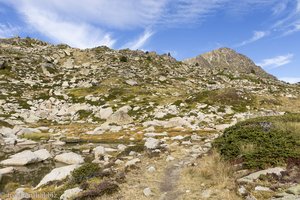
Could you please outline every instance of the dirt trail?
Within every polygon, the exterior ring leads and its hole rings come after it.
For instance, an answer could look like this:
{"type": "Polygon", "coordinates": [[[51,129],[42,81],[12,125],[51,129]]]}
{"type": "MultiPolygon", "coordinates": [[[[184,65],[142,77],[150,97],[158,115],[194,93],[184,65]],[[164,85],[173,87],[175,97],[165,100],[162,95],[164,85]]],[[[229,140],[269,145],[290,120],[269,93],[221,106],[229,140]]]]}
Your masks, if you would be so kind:
{"type": "Polygon", "coordinates": [[[160,188],[161,195],[159,200],[171,200],[180,199],[179,197],[185,192],[178,187],[178,182],[180,178],[181,172],[181,171],[187,162],[190,162],[194,159],[188,154],[187,154],[183,156],[179,160],[173,161],[168,165],[166,167],[163,180],[161,181],[160,188]]]}

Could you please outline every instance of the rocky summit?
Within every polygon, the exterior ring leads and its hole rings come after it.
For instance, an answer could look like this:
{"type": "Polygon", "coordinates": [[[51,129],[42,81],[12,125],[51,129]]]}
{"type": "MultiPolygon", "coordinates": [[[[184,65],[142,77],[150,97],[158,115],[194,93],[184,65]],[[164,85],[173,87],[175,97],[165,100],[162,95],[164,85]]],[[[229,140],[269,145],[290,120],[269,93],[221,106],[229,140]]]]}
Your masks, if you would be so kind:
{"type": "Polygon", "coordinates": [[[169,54],[159,55],[155,52],[133,51],[128,49],[114,50],[104,46],[88,49],[76,49],[64,44],[54,45],[34,39],[17,37],[0,40],[0,199],[7,199],[261,199],[299,199],[300,170],[299,165],[300,155],[299,144],[300,118],[297,113],[300,109],[300,85],[282,82],[266,72],[247,57],[227,48],[222,48],[179,62],[169,54]]]}

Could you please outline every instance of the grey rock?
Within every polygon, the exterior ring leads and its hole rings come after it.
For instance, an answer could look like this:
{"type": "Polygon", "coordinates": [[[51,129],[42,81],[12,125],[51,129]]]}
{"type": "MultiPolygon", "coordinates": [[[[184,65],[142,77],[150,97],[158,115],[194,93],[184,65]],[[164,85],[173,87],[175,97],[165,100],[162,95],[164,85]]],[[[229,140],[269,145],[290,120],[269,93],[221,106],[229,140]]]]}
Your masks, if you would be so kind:
{"type": "Polygon", "coordinates": [[[159,148],[160,144],[160,140],[153,138],[147,138],[145,144],[144,144],[147,149],[155,149],[159,148]]]}
{"type": "Polygon", "coordinates": [[[81,165],[68,165],[70,166],[66,166],[58,168],[53,169],[52,171],[45,176],[35,188],[36,189],[41,187],[42,186],[54,181],[61,181],[67,178],[71,173],[73,171],[81,165]]]}
{"type": "Polygon", "coordinates": [[[70,153],[65,153],[55,156],[55,158],[53,158],[57,161],[68,164],[79,164],[84,163],[84,160],[82,156],[73,152],[68,152],[70,153]]]}
{"type": "Polygon", "coordinates": [[[32,199],[30,195],[31,194],[29,194],[25,192],[24,193],[25,188],[18,188],[17,190],[16,188],[15,194],[13,198],[13,200],[30,200],[32,199]]]}
{"type": "Polygon", "coordinates": [[[147,197],[151,196],[152,194],[152,192],[150,188],[148,187],[143,190],[143,194],[147,197]]]}
{"type": "Polygon", "coordinates": [[[285,171],[285,169],[278,167],[275,168],[271,168],[264,170],[259,171],[248,175],[248,176],[243,177],[237,180],[239,182],[246,182],[250,183],[259,178],[260,174],[261,175],[271,174],[274,173],[279,176],[282,174],[280,173],[285,171]]]}
{"type": "Polygon", "coordinates": [[[83,190],[78,187],[70,189],[69,189],[65,191],[64,192],[60,197],[60,200],[70,200],[77,196],[77,195],[83,190]]]}
{"type": "Polygon", "coordinates": [[[126,162],[125,167],[131,167],[136,166],[136,164],[141,162],[142,161],[138,158],[137,158],[130,160],[126,162]]]}
{"type": "Polygon", "coordinates": [[[133,122],[133,120],[128,114],[123,111],[121,111],[113,113],[109,118],[108,116],[107,122],[111,124],[111,123],[114,124],[121,125],[125,125],[129,124],[133,122]]]}

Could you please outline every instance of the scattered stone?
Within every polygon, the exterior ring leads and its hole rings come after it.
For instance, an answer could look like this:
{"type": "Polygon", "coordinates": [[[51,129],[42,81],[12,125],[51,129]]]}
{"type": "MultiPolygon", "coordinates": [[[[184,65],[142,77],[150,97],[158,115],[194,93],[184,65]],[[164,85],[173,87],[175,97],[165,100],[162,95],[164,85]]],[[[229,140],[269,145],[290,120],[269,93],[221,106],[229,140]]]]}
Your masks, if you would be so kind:
{"type": "Polygon", "coordinates": [[[106,151],[104,147],[100,146],[97,147],[93,149],[95,155],[95,159],[98,159],[102,156],[106,155],[106,151]]]}
{"type": "Polygon", "coordinates": [[[125,81],[128,85],[133,86],[134,86],[138,84],[136,81],[132,80],[127,80],[125,81]]]}
{"type": "Polygon", "coordinates": [[[119,159],[118,158],[115,162],[115,164],[120,165],[121,165],[125,162],[119,159]]]}
{"type": "Polygon", "coordinates": [[[128,114],[123,111],[121,111],[113,113],[109,118],[108,116],[107,122],[111,124],[124,125],[129,124],[133,122],[133,120],[128,114]]]}
{"type": "Polygon", "coordinates": [[[156,171],[155,167],[154,166],[150,166],[147,170],[148,172],[152,172],[151,173],[156,171]]]}
{"type": "Polygon", "coordinates": [[[0,169],[0,174],[4,175],[7,174],[13,173],[15,170],[15,168],[13,167],[8,167],[0,169]]]}
{"type": "Polygon", "coordinates": [[[148,149],[154,149],[159,148],[160,142],[158,139],[152,138],[147,138],[145,143],[144,146],[148,149]]]}
{"type": "Polygon", "coordinates": [[[256,186],[254,190],[257,191],[271,191],[271,189],[267,187],[260,186],[256,186]]]}
{"type": "Polygon", "coordinates": [[[60,200],[70,200],[77,196],[77,195],[83,190],[78,187],[75,188],[66,190],[60,197],[60,200]]]}
{"type": "Polygon", "coordinates": [[[143,194],[147,197],[151,196],[152,194],[152,193],[151,189],[147,187],[147,189],[146,187],[143,191],[143,194]]]}
{"type": "Polygon", "coordinates": [[[125,167],[132,167],[136,166],[136,164],[141,162],[142,161],[138,158],[134,158],[136,159],[133,159],[129,161],[126,162],[125,167]]]}
{"type": "Polygon", "coordinates": [[[237,180],[237,181],[241,183],[242,182],[250,183],[259,178],[260,175],[265,175],[274,173],[275,174],[278,176],[281,176],[281,172],[284,172],[285,170],[285,169],[278,167],[274,168],[271,168],[264,170],[256,172],[244,177],[237,180]]]}
{"type": "Polygon", "coordinates": [[[98,115],[100,119],[108,119],[113,113],[113,109],[110,107],[106,107],[108,108],[104,108],[100,109],[99,114],[100,115],[98,115]]]}
{"type": "Polygon", "coordinates": [[[66,166],[53,169],[50,173],[45,176],[35,188],[36,189],[47,184],[51,182],[57,181],[61,181],[67,178],[71,173],[73,171],[81,165],[68,165],[70,166],[66,166]]]}
{"type": "Polygon", "coordinates": [[[126,145],[120,144],[117,146],[118,150],[122,152],[123,151],[127,148],[126,145]]]}
{"type": "Polygon", "coordinates": [[[167,162],[175,160],[175,158],[169,155],[168,155],[166,159],[167,162]]]}
{"type": "Polygon", "coordinates": [[[15,194],[13,198],[13,200],[30,200],[32,199],[30,195],[31,194],[29,194],[25,192],[24,193],[25,188],[18,188],[17,190],[16,188],[15,194]]]}
{"type": "Polygon", "coordinates": [[[33,152],[38,158],[42,161],[46,160],[52,157],[52,155],[47,151],[49,150],[43,149],[33,152]]]}
{"type": "Polygon", "coordinates": [[[179,135],[178,135],[174,137],[171,137],[171,140],[183,140],[185,138],[183,136],[179,135]]]}
{"type": "Polygon", "coordinates": [[[291,187],[286,190],[286,193],[290,194],[299,195],[300,195],[300,184],[297,185],[292,187],[291,187]]]}
{"type": "Polygon", "coordinates": [[[65,153],[55,156],[55,158],[54,158],[56,161],[68,164],[79,164],[84,163],[84,160],[82,156],[78,154],[71,152],[67,153],[65,153]]]}

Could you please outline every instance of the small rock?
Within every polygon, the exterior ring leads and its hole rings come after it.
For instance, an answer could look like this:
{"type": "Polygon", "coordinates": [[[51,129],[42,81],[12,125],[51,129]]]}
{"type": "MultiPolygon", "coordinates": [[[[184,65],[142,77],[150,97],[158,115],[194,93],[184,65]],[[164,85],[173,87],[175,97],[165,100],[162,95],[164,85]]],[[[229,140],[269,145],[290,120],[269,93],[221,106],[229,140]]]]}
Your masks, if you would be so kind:
{"type": "Polygon", "coordinates": [[[57,161],[68,164],[80,164],[84,162],[84,160],[82,156],[78,154],[71,152],[67,153],[64,153],[56,156],[54,159],[57,161]]]}
{"type": "Polygon", "coordinates": [[[18,188],[17,190],[16,188],[15,194],[13,198],[13,200],[30,200],[32,199],[30,195],[31,194],[29,194],[25,192],[24,193],[25,188],[18,188]]]}
{"type": "Polygon", "coordinates": [[[49,154],[48,150],[44,149],[40,149],[40,150],[33,152],[39,159],[43,161],[48,159],[52,157],[50,153],[49,154]]]}
{"type": "Polygon", "coordinates": [[[159,147],[160,143],[161,142],[157,139],[153,138],[147,138],[145,144],[144,144],[147,149],[155,149],[159,147]]]}
{"type": "Polygon", "coordinates": [[[300,184],[297,185],[292,187],[291,187],[286,190],[286,193],[297,195],[300,195],[300,184]]]}
{"type": "Polygon", "coordinates": [[[179,136],[171,137],[171,140],[180,140],[184,139],[184,137],[180,135],[177,135],[179,136]]]}
{"type": "Polygon", "coordinates": [[[136,81],[132,80],[127,80],[125,81],[128,85],[133,86],[134,86],[138,84],[136,81]]]}
{"type": "Polygon", "coordinates": [[[100,146],[97,147],[93,149],[95,155],[95,159],[99,159],[100,157],[105,155],[106,153],[106,151],[104,147],[100,146]]]}
{"type": "Polygon", "coordinates": [[[99,113],[99,117],[102,119],[108,119],[113,113],[113,109],[110,107],[106,108],[104,108],[100,109],[99,113]]]}
{"type": "Polygon", "coordinates": [[[259,171],[251,174],[247,176],[241,178],[236,181],[240,183],[242,182],[246,182],[250,183],[259,178],[260,175],[263,175],[275,173],[276,175],[281,176],[281,172],[284,172],[285,170],[285,169],[278,167],[275,168],[271,168],[264,170],[259,171]]]}
{"type": "Polygon", "coordinates": [[[136,164],[141,162],[139,158],[134,158],[136,159],[133,159],[129,161],[126,162],[125,167],[131,167],[136,165],[136,164]]]}
{"type": "Polygon", "coordinates": [[[3,175],[12,173],[16,170],[15,169],[14,167],[8,167],[0,169],[0,175],[3,175]]]}
{"type": "Polygon", "coordinates": [[[175,158],[169,155],[168,155],[166,159],[167,162],[175,160],[175,158]]]}
{"type": "Polygon", "coordinates": [[[151,173],[156,171],[155,167],[154,166],[150,166],[147,170],[148,172],[152,172],[151,173]]]}
{"type": "Polygon", "coordinates": [[[117,147],[119,151],[124,151],[127,147],[125,145],[121,144],[120,143],[117,147]]]}
{"type": "Polygon", "coordinates": [[[65,191],[64,192],[60,197],[60,200],[70,200],[77,196],[77,195],[83,190],[78,187],[75,188],[71,189],[69,189],[65,191]]]}
{"type": "Polygon", "coordinates": [[[108,116],[107,122],[111,124],[124,125],[125,125],[129,124],[133,122],[133,120],[126,112],[122,111],[120,111],[113,113],[109,118],[108,116]]]}
{"type": "Polygon", "coordinates": [[[118,158],[115,162],[115,164],[120,165],[124,163],[125,162],[119,159],[118,158]]]}
{"type": "Polygon", "coordinates": [[[147,188],[144,189],[143,192],[146,197],[148,197],[152,195],[152,193],[151,189],[147,187],[147,188]]]}
{"type": "Polygon", "coordinates": [[[255,191],[271,191],[271,189],[267,187],[260,186],[256,186],[255,189],[255,191]]]}

